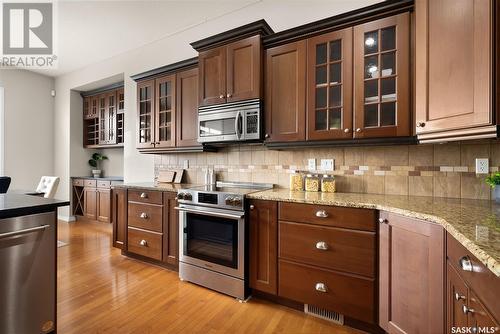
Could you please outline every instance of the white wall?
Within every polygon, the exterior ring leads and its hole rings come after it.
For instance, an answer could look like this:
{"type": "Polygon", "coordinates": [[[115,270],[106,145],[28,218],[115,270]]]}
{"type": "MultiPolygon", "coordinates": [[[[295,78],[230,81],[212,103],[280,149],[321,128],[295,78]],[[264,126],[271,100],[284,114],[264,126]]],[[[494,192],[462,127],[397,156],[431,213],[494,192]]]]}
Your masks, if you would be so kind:
{"type": "MultiPolygon", "coordinates": [[[[136,113],[136,84],[129,76],[142,72],[196,56],[195,52],[188,43],[264,18],[275,31],[279,31],[375,3],[380,0],[293,1],[275,0],[271,1],[263,0],[231,13],[194,25],[190,28],[135,49],[56,78],[56,89],[58,93],[55,102],[55,118],[56,135],[55,148],[56,174],[64,176],[58,196],[62,198],[69,198],[69,175],[75,175],[74,171],[79,170],[87,155],[73,143],[68,142],[74,138],[72,131],[81,131],[75,113],[70,113],[71,99],[71,90],[107,78],[121,74],[124,76],[126,113],[125,118],[124,157],[123,155],[124,177],[126,182],[152,181],[154,177],[154,159],[152,155],[139,154],[135,147],[136,113]]],[[[193,11],[200,10],[193,6],[193,11]]],[[[132,30],[134,22],[130,22],[132,30]]]]}
{"type": "Polygon", "coordinates": [[[54,79],[43,75],[23,70],[0,70],[0,86],[4,87],[4,99],[5,121],[4,132],[5,152],[4,156],[5,174],[13,179],[9,189],[35,190],[42,175],[59,175],[54,173],[54,99],[51,95],[51,91],[54,87],[54,79]]]}

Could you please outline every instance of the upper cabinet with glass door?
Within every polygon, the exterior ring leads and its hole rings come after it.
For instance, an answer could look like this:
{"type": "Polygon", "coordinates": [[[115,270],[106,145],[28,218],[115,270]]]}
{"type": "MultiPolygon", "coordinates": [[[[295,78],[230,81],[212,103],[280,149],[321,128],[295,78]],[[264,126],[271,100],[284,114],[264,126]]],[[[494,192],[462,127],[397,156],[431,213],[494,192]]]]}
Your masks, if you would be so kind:
{"type": "Polygon", "coordinates": [[[352,138],[352,28],[341,30],[311,38],[307,40],[308,50],[308,111],[307,140],[315,140],[345,138],[352,138]]]}
{"type": "Polygon", "coordinates": [[[161,147],[170,147],[175,146],[175,111],[176,107],[175,100],[175,73],[174,75],[170,75],[156,79],[155,83],[156,89],[155,96],[155,115],[154,120],[155,128],[155,132],[154,136],[155,140],[154,145],[156,148],[161,147]]]}
{"type": "Polygon", "coordinates": [[[410,93],[410,38],[409,13],[402,14],[362,24],[354,27],[354,129],[354,138],[411,136],[410,122],[411,116],[410,93]]]}

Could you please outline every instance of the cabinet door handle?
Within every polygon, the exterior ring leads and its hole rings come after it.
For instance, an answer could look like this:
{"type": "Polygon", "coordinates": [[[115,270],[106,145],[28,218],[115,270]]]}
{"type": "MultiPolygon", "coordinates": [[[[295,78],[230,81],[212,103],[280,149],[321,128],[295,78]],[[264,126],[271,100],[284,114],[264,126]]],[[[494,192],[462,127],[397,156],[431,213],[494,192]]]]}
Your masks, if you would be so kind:
{"type": "Polygon", "coordinates": [[[457,292],[455,294],[455,300],[457,301],[461,300],[465,300],[466,298],[465,296],[461,295],[457,292]]]}
{"type": "Polygon", "coordinates": [[[420,128],[426,127],[425,126],[425,124],[427,123],[423,122],[417,122],[417,125],[416,126],[420,128]]]}
{"type": "Polygon", "coordinates": [[[315,288],[315,290],[320,292],[325,293],[327,292],[327,286],[323,283],[316,283],[315,288]]]}
{"type": "Polygon", "coordinates": [[[351,131],[349,130],[351,129],[348,128],[344,129],[345,134],[346,133],[349,133],[351,131]]]}
{"type": "Polygon", "coordinates": [[[148,198],[148,197],[147,193],[144,193],[144,192],[140,194],[140,198],[148,198]]]}
{"type": "Polygon", "coordinates": [[[322,218],[326,218],[328,217],[328,213],[324,210],[318,210],[315,215],[316,215],[316,217],[322,218]]]}
{"type": "Polygon", "coordinates": [[[140,214],[140,218],[145,219],[149,218],[148,217],[147,213],[143,212],[140,214]]]}
{"type": "Polygon", "coordinates": [[[255,206],[253,205],[251,205],[249,206],[250,210],[254,210],[255,208],[255,206]]]}
{"type": "Polygon", "coordinates": [[[465,305],[463,305],[462,308],[462,310],[464,314],[473,313],[475,312],[474,309],[469,308],[465,305]]]}
{"type": "Polygon", "coordinates": [[[472,272],[473,270],[473,266],[471,261],[469,257],[467,256],[463,256],[463,257],[459,259],[459,264],[461,268],[463,271],[467,271],[472,272]]]}
{"type": "Polygon", "coordinates": [[[356,131],[358,133],[359,133],[363,130],[361,128],[357,128],[356,131]]]}
{"type": "Polygon", "coordinates": [[[233,95],[229,93],[225,96],[228,98],[231,98],[232,96],[233,95]]]}
{"type": "Polygon", "coordinates": [[[221,99],[225,98],[224,97],[224,95],[222,94],[218,97],[221,99]]]}
{"type": "Polygon", "coordinates": [[[147,241],[143,239],[144,240],[141,240],[139,244],[142,246],[147,247],[148,245],[147,241]]]}
{"type": "Polygon", "coordinates": [[[267,138],[271,137],[270,136],[267,132],[264,137],[267,138]]]}
{"type": "Polygon", "coordinates": [[[328,246],[326,242],[322,241],[320,241],[316,243],[316,249],[321,250],[328,250],[328,246]]]}
{"type": "Polygon", "coordinates": [[[383,224],[384,223],[388,223],[388,220],[384,218],[379,218],[379,223],[383,224]]]}

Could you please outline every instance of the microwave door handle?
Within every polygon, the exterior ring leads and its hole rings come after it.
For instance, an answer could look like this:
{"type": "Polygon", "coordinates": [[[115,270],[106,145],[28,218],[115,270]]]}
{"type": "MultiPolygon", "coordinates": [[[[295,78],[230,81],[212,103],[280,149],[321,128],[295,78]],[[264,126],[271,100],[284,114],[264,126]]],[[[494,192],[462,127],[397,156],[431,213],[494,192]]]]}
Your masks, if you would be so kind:
{"type": "Polygon", "coordinates": [[[241,137],[241,133],[240,128],[241,130],[240,123],[241,111],[237,111],[237,114],[236,114],[234,126],[235,126],[235,131],[237,139],[240,139],[241,137]]]}

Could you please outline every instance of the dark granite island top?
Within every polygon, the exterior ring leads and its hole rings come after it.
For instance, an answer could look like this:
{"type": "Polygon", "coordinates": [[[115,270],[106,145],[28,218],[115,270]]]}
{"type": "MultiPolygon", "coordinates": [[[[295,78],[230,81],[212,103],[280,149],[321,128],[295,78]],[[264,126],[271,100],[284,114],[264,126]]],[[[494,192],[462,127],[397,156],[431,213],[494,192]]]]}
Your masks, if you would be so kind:
{"type": "Polygon", "coordinates": [[[69,201],[60,200],[28,195],[7,193],[8,194],[0,194],[0,219],[34,214],[39,213],[54,211],[56,208],[69,205],[69,201]]]}

